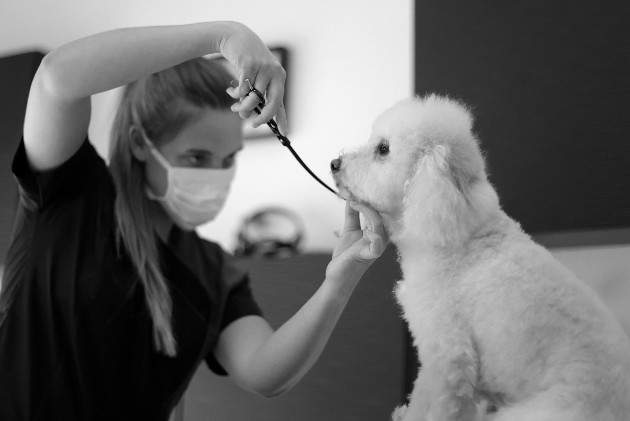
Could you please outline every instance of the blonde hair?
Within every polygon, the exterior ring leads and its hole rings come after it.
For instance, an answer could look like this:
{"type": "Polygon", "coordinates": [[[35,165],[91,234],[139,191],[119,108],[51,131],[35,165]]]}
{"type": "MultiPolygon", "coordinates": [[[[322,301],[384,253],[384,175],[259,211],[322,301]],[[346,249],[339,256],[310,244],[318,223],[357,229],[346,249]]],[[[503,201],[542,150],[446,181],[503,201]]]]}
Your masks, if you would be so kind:
{"type": "Polygon", "coordinates": [[[168,286],[160,267],[158,251],[157,235],[149,218],[148,201],[145,191],[144,163],[136,159],[132,152],[132,144],[139,128],[158,145],[167,144],[202,107],[227,110],[235,102],[225,91],[230,84],[231,76],[222,64],[201,57],[183,63],[127,85],[113,124],[109,166],[117,192],[115,203],[116,232],[119,250],[124,247],[136,269],[145,291],[146,302],[153,324],[154,341],[156,349],[169,356],[176,356],[176,342],[172,327],[172,302],[168,286]]]}

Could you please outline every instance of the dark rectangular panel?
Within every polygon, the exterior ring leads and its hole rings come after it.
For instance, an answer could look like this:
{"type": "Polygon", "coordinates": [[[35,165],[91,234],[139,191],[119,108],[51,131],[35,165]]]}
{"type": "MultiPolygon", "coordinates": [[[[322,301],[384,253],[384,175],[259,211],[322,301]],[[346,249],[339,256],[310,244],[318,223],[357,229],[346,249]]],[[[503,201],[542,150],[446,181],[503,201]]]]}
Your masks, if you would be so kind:
{"type": "Polygon", "coordinates": [[[17,196],[17,187],[11,174],[11,161],[22,135],[24,116],[28,95],[32,79],[44,55],[39,52],[29,52],[21,54],[0,58],[0,267],[4,262],[5,256],[8,248],[17,196]]]}
{"type": "MultiPolygon", "coordinates": [[[[475,128],[487,153],[490,178],[497,189],[506,212],[522,223],[524,229],[531,234],[617,230],[630,227],[630,27],[630,2],[610,0],[592,1],[490,1],[418,0],[415,12],[415,91],[419,94],[434,92],[451,95],[471,105],[476,116],[475,128]]],[[[627,243],[630,239],[626,229],[624,238],[627,243]]]]}

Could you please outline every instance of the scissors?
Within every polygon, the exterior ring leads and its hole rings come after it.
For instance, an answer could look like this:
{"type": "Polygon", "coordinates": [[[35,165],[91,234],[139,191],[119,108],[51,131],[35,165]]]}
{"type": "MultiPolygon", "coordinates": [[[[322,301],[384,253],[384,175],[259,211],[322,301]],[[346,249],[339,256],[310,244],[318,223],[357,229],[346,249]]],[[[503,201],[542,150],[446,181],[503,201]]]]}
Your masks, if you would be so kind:
{"type": "MultiPolygon", "coordinates": [[[[275,120],[272,117],[266,124],[271,130],[281,143],[283,146],[287,147],[292,154],[305,170],[317,181],[323,186],[337,196],[338,193],[318,178],[302,160],[292,147],[289,139],[280,133],[278,126],[275,120]]],[[[260,102],[254,109],[255,112],[260,115],[264,106],[267,104],[263,94],[252,85],[249,79],[245,79],[249,89],[248,95],[253,92],[258,98],[260,102]]],[[[234,88],[238,87],[238,83],[234,80],[230,82],[234,88]]]]}

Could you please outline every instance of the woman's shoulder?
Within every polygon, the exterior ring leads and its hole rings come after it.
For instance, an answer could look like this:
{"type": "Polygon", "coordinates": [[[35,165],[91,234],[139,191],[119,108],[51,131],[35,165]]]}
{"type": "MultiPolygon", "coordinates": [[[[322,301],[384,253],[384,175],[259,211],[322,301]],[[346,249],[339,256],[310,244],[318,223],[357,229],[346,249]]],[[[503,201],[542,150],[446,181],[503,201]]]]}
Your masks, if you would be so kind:
{"type": "Polygon", "coordinates": [[[238,263],[237,259],[222,246],[218,243],[206,238],[201,237],[194,231],[185,231],[174,225],[169,241],[170,246],[176,249],[175,252],[187,260],[187,265],[193,265],[198,268],[202,268],[204,272],[211,272],[219,276],[223,284],[230,286],[239,282],[246,276],[246,272],[238,263]]]}
{"type": "Polygon", "coordinates": [[[67,160],[58,166],[44,171],[35,171],[29,163],[26,153],[23,140],[18,147],[12,163],[12,171],[20,187],[21,201],[30,210],[40,211],[51,206],[65,202],[69,199],[74,199],[82,195],[113,193],[113,184],[104,159],[98,153],[88,138],[86,138],[79,149],[67,160]]]}

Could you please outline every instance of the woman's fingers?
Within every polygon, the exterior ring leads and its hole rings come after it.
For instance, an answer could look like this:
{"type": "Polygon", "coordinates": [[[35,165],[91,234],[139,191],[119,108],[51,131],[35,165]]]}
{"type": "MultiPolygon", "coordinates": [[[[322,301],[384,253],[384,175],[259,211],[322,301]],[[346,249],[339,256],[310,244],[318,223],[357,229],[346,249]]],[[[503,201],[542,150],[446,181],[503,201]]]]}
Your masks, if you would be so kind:
{"type": "Polygon", "coordinates": [[[384,251],[386,246],[385,241],[381,236],[375,233],[367,230],[364,234],[370,242],[369,247],[369,254],[370,258],[376,258],[382,255],[384,251]]]}
{"type": "Polygon", "coordinates": [[[260,99],[253,93],[244,98],[238,103],[232,105],[231,108],[232,111],[241,113],[244,112],[250,112],[260,103],[260,99]]]}
{"type": "Polygon", "coordinates": [[[360,219],[359,212],[355,209],[353,207],[350,201],[346,201],[345,208],[345,216],[343,232],[348,232],[361,230],[360,219]]]}
{"type": "Polygon", "coordinates": [[[279,67],[276,72],[268,77],[259,77],[260,80],[256,80],[255,87],[261,92],[265,92],[267,102],[259,116],[254,121],[254,127],[261,125],[266,123],[276,115],[278,118],[277,122],[282,133],[286,133],[286,117],[283,100],[284,100],[284,92],[285,74],[283,69],[279,67]]]}
{"type": "Polygon", "coordinates": [[[350,205],[354,209],[359,212],[363,215],[366,221],[367,225],[367,229],[378,234],[382,236],[385,232],[383,224],[379,214],[375,210],[368,206],[355,202],[351,202],[350,205]]]}
{"type": "Polygon", "coordinates": [[[379,257],[383,252],[386,247],[388,241],[386,232],[380,216],[373,208],[355,202],[351,202],[347,205],[364,216],[367,225],[366,230],[363,230],[363,240],[367,240],[370,246],[361,248],[360,257],[366,259],[373,259],[379,257]]]}
{"type": "Polygon", "coordinates": [[[226,91],[231,97],[240,101],[232,106],[232,111],[237,112],[242,116],[249,116],[254,109],[260,106],[261,113],[253,121],[253,126],[257,127],[268,122],[275,116],[281,133],[286,135],[287,131],[286,111],[284,105],[284,86],[286,79],[286,73],[278,61],[269,52],[270,58],[259,63],[250,61],[239,70],[239,77],[238,86],[229,87],[226,91]],[[264,101],[259,97],[258,92],[263,96],[264,101]],[[261,102],[266,102],[263,108],[261,102]],[[255,88],[258,93],[251,89],[255,88]]]}
{"type": "Polygon", "coordinates": [[[364,230],[361,238],[358,239],[355,244],[352,245],[350,252],[352,255],[361,260],[372,260],[381,256],[385,249],[386,243],[382,237],[372,231],[364,230]]]}

